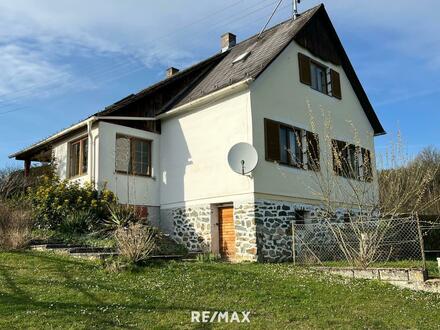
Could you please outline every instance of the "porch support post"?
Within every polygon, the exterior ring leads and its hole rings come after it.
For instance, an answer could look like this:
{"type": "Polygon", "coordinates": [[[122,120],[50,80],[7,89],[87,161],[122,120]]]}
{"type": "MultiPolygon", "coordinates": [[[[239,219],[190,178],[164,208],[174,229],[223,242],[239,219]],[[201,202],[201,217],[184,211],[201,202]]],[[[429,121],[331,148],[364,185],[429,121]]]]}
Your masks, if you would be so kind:
{"type": "Polygon", "coordinates": [[[25,159],[24,162],[24,175],[25,177],[29,177],[30,173],[31,161],[30,159],[25,159]]]}

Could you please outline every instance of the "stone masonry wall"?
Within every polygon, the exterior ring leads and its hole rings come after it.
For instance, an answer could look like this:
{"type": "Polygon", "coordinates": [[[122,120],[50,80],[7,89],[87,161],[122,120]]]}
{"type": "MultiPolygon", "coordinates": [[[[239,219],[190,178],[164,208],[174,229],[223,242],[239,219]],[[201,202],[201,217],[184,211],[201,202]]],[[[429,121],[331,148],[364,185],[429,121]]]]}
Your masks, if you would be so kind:
{"type": "MultiPolygon", "coordinates": [[[[283,262],[292,260],[292,223],[296,218],[296,211],[304,211],[308,214],[304,222],[318,221],[320,207],[306,204],[267,200],[256,200],[256,201],[234,202],[234,218],[236,237],[236,253],[237,261],[244,261],[283,262]]],[[[178,242],[184,244],[190,251],[211,252],[211,222],[212,214],[211,205],[205,205],[177,208],[166,211],[172,225],[172,235],[178,242]]],[[[344,210],[337,213],[337,221],[343,221],[344,210]]]]}
{"type": "Polygon", "coordinates": [[[209,252],[211,245],[211,209],[210,205],[204,205],[202,206],[184,208],[176,208],[171,210],[173,222],[173,235],[176,240],[186,246],[188,250],[194,252],[198,251],[205,252],[209,252]]]}
{"type": "Polygon", "coordinates": [[[292,261],[292,221],[296,219],[296,211],[301,210],[308,212],[308,218],[315,218],[319,208],[315,206],[281,201],[257,200],[255,203],[255,218],[257,229],[258,261],[275,262],[292,261]]]}
{"type": "Polygon", "coordinates": [[[257,241],[256,234],[255,211],[255,205],[253,201],[252,202],[234,203],[234,219],[236,234],[236,251],[237,261],[257,261],[257,241]]]}

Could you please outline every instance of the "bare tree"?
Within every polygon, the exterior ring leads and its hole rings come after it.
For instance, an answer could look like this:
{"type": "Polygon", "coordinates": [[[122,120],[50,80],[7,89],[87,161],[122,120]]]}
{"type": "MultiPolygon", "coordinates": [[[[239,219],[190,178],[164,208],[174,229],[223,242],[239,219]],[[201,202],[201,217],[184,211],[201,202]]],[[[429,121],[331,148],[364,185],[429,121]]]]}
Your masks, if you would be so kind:
{"type": "MultiPolygon", "coordinates": [[[[316,198],[322,202],[318,216],[319,221],[326,227],[325,231],[331,235],[341,253],[349,263],[365,268],[379,260],[383,260],[396,253],[391,245],[384,249],[387,241],[404,241],[396,235],[405,229],[405,235],[412,235],[411,240],[421,248],[417,230],[409,229],[409,224],[417,225],[417,216],[440,202],[440,194],[435,182],[440,172],[439,166],[432,161],[438,156],[432,152],[425,152],[415,159],[410,157],[405,153],[401,139],[387,150],[384,156],[377,160],[380,170],[376,171],[375,163],[376,157],[374,150],[369,150],[367,141],[362,141],[361,136],[368,137],[368,133],[360,135],[355,126],[350,122],[353,138],[351,143],[336,141],[330,114],[322,111],[324,135],[318,152],[321,156],[321,166],[319,171],[310,171],[313,183],[307,187],[316,198]],[[430,161],[420,161],[428,158],[430,161]]],[[[311,111],[311,127],[316,131],[316,124],[311,111]]],[[[310,159],[315,150],[306,150],[310,159]]],[[[424,257],[417,250],[418,257],[424,257]]]]}

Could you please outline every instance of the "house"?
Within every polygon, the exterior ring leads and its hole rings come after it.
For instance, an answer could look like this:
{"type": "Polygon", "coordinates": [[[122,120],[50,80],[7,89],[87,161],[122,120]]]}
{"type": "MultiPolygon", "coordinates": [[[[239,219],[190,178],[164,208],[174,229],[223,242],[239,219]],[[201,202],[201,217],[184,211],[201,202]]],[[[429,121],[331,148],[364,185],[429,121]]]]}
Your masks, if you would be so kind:
{"type": "MultiPolygon", "coordinates": [[[[307,188],[314,172],[329,170],[325,161],[331,152],[326,149],[320,109],[324,109],[330,114],[333,124],[333,138],[336,145],[345,144],[370,155],[369,161],[374,169],[374,137],[385,133],[352,66],[323,5],[305,11],[295,20],[288,20],[237,44],[235,35],[228,33],[221,37],[221,52],[185,70],[167,69],[166,79],[127,97],[82,121],[12,155],[16,160],[25,160],[25,169],[29,169],[31,161],[55,161],[60,177],[79,182],[93,181],[99,189],[105,185],[117,194],[120,202],[143,207],[148,213],[148,220],[194,251],[211,251],[233,260],[259,260],[278,261],[292,259],[290,225],[293,220],[301,221],[314,217],[322,201],[307,188]],[[240,175],[231,170],[227,162],[228,150],[238,142],[245,142],[255,147],[260,160],[251,175],[240,175]],[[350,122],[356,126],[361,143],[355,141],[350,122]],[[316,125],[311,125],[310,110],[315,114],[316,125]],[[316,150],[308,157],[302,154],[312,147],[316,150]]],[[[372,179],[362,183],[377,188],[377,179],[372,170],[372,179]]],[[[359,180],[339,176],[338,180],[359,180]]]]}

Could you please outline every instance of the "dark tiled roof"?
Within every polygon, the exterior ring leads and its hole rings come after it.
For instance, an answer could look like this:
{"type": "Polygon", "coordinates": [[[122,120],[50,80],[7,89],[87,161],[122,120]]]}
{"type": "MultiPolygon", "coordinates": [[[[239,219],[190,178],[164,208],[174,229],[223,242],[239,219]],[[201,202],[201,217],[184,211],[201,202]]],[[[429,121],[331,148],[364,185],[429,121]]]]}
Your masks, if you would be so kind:
{"type": "Polygon", "coordinates": [[[303,13],[297,20],[289,20],[275,26],[265,31],[260,37],[256,35],[238,44],[230,50],[226,56],[203,79],[182,98],[167,108],[162,109],[162,113],[174,107],[182,105],[223,88],[248,78],[256,78],[290,42],[303,25],[319,10],[320,6],[303,13]],[[250,55],[243,61],[233,63],[235,59],[246,52],[250,52],[250,55]]]}

